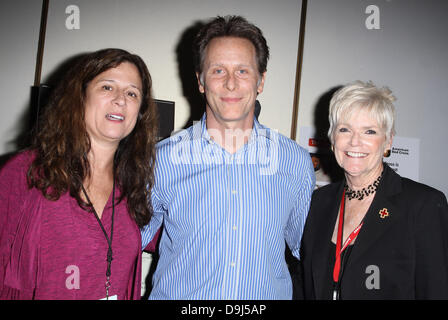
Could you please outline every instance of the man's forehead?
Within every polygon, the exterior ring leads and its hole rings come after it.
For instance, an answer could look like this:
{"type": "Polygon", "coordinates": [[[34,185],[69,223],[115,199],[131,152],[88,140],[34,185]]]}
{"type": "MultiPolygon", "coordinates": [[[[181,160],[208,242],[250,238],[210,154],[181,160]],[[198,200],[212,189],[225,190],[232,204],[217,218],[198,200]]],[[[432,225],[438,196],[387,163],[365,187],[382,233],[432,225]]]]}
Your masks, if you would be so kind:
{"type": "Polygon", "coordinates": [[[239,60],[238,64],[252,65],[256,60],[256,53],[255,48],[252,43],[248,40],[244,38],[226,37],[220,37],[212,40],[207,47],[205,56],[205,60],[211,64],[215,64],[224,63],[230,61],[234,63],[239,60]]]}

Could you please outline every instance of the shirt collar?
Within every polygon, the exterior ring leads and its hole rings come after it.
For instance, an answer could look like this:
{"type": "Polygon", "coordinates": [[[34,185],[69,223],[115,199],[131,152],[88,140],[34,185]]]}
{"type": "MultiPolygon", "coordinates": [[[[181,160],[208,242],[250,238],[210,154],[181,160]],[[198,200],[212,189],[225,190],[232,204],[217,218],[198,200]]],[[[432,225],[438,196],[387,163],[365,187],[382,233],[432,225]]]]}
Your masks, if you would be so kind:
{"type": "MultiPolygon", "coordinates": [[[[272,141],[272,137],[271,136],[272,134],[268,128],[264,126],[259,123],[255,116],[254,117],[254,122],[249,142],[252,141],[257,141],[258,138],[262,137],[272,141]]],[[[213,141],[210,136],[206,126],[206,113],[205,111],[200,121],[200,123],[196,124],[201,126],[201,138],[209,142],[213,142],[213,141]]]]}

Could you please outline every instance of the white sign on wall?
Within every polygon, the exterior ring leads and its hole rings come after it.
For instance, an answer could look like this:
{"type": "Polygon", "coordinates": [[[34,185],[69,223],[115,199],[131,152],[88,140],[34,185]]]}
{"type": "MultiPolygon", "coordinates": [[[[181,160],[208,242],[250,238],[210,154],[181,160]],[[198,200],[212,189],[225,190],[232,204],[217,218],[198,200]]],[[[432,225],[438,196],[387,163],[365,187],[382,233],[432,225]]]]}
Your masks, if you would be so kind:
{"type": "Polygon", "coordinates": [[[400,176],[409,178],[416,181],[419,181],[419,151],[420,139],[413,138],[409,138],[397,136],[393,138],[392,148],[390,157],[384,158],[384,162],[388,164],[393,170],[397,172],[400,176]]]}

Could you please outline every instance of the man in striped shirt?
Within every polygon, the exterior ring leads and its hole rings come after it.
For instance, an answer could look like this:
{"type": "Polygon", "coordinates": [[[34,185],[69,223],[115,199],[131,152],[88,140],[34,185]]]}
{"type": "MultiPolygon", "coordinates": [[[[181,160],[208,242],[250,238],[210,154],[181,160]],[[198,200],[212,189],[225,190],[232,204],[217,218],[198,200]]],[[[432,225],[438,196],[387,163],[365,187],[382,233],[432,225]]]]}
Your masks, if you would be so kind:
{"type": "Polygon", "coordinates": [[[315,181],[310,155],[295,142],[258,123],[254,115],[256,97],[263,91],[269,50],[261,30],[238,15],[214,18],[200,30],[196,39],[196,71],[199,89],[206,99],[206,111],[201,121],[157,144],[156,177],[151,199],[154,213],[151,223],[142,230],[143,249],[152,240],[158,229],[162,227],[157,268],[154,275],[150,299],[292,299],[292,281],[285,259],[285,242],[295,257],[299,258],[300,241],[315,181]]]}

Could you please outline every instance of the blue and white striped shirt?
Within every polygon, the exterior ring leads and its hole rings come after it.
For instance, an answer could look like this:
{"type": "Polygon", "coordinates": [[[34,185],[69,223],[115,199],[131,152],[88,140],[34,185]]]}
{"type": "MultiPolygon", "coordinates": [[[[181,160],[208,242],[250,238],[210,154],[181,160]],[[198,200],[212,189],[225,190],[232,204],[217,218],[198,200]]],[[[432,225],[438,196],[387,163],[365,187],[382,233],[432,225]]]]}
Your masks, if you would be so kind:
{"type": "Polygon", "coordinates": [[[143,249],[150,242],[159,228],[163,225],[159,248],[159,260],[153,279],[153,288],[149,299],[292,299],[292,282],[285,259],[285,240],[295,257],[299,258],[300,241],[315,181],[313,167],[309,153],[293,141],[261,125],[255,120],[249,142],[232,155],[211,139],[206,127],[204,115],[201,121],[169,138],[158,143],[154,185],[151,196],[154,213],[151,222],[142,229],[143,249]]]}

